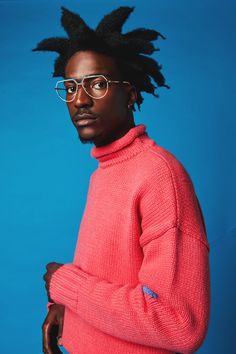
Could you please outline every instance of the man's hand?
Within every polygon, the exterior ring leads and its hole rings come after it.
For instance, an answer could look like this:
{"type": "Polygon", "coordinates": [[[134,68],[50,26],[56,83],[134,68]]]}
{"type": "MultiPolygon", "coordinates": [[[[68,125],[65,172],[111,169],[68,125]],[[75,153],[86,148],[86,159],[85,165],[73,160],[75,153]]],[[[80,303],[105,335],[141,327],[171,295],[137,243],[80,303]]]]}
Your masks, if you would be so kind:
{"type": "Polygon", "coordinates": [[[48,354],[57,354],[62,353],[59,348],[58,345],[60,345],[60,337],[62,336],[64,317],[64,311],[65,307],[63,305],[55,304],[50,306],[49,311],[46,317],[42,326],[43,338],[43,353],[48,354]]]}
{"type": "Polygon", "coordinates": [[[52,302],[52,300],[50,298],[49,288],[52,275],[55,271],[63,265],[64,264],[53,262],[46,264],[46,267],[47,271],[44,275],[43,278],[45,281],[45,287],[47,292],[48,300],[52,302]]]}

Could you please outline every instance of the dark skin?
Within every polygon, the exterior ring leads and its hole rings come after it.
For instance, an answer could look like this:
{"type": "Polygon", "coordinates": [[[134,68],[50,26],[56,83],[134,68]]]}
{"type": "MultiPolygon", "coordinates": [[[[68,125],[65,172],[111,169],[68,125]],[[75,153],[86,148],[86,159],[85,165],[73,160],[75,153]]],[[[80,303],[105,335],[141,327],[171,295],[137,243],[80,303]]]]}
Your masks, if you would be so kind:
{"type": "MultiPolygon", "coordinates": [[[[78,133],[78,137],[82,143],[92,143],[99,147],[109,144],[125,135],[131,128],[135,126],[132,110],[132,106],[135,102],[137,98],[136,90],[134,86],[121,84],[111,84],[105,97],[101,99],[92,99],[81,87],[78,91],[75,100],[67,103],[68,110],[72,121],[78,133]],[[78,118],[84,114],[90,116],[94,119],[91,124],[87,126],[77,126],[78,118]]],[[[81,51],[74,54],[67,63],[65,73],[67,78],[72,78],[81,79],[83,76],[90,75],[102,74],[112,80],[121,80],[121,74],[118,69],[115,60],[109,56],[91,51],[81,51]]],[[[43,333],[43,352],[47,354],[56,354],[61,352],[58,346],[60,343],[60,339],[58,340],[62,334],[64,317],[64,306],[59,304],[53,304],[50,308],[42,327],[43,333]]],[[[49,301],[54,302],[50,297],[50,283],[53,273],[59,269],[63,264],[52,262],[46,265],[47,270],[44,276],[45,286],[49,301]]]]}
{"type": "MultiPolygon", "coordinates": [[[[105,97],[97,100],[92,98],[85,93],[83,89],[80,89],[75,100],[66,104],[72,121],[77,130],[80,140],[84,143],[88,142],[93,143],[97,146],[102,146],[110,143],[118,139],[127,133],[129,129],[135,126],[132,110],[127,107],[133,105],[136,100],[136,91],[134,86],[119,84],[111,84],[105,97]],[[76,122],[80,113],[87,113],[95,117],[94,124],[86,127],[79,127],[76,122]]],[[[67,78],[74,78],[79,79],[86,75],[101,74],[114,80],[120,80],[121,76],[118,70],[114,59],[105,55],[90,51],[81,51],[76,53],[72,56],[67,64],[65,72],[67,78]]]]}
{"type": "MultiPolygon", "coordinates": [[[[47,354],[55,354],[62,353],[59,348],[59,345],[61,345],[60,338],[62,335],[63,326],[64,318],[64,311],[65,309],[63,305],[58,304],[54,304],[50,306],[47,316],[44,321],[42,326],[43,338],[43,352],[47,354]]],[[[50,262],[52,263],[48,263],[46,267],[47,271],[44,275],[45,286],[48,298],[48,301],[53,302],[51,298],[50,299],[49,287],[51,279],[53,273],[63,265],[55,262],[50,262]]]]}

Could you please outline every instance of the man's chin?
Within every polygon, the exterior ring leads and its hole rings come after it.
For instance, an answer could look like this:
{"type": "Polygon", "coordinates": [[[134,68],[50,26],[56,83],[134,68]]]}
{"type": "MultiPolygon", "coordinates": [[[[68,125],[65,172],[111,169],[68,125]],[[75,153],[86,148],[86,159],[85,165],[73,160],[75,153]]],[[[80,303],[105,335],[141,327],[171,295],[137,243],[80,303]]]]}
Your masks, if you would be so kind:
{"type": "Polygon", "coordinates": [[[79,133],[78,136],[78,137],[81,143],[84,144],[94,144],[94,140],[93,139],[85,138],[81,137],[79,133]]]}

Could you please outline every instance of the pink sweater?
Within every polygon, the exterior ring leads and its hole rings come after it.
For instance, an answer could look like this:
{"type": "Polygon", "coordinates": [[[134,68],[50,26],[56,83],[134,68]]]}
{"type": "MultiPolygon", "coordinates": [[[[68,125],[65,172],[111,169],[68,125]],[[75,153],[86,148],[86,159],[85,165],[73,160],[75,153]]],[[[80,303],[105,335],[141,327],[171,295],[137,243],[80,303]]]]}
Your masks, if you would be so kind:
{"type": "Polygon", "coordinates": [[[65,349],[72,354],[154,354],[192,353],[198,349],[206,336],[209,318],[210,294],[209,261],[209,246],[200,207],[190,177],[179,161],[169,152],[157,144],[147,135],[145,125],[141,124],[131,129],[124,136],[110,144],[102,147],[92,147],[91,154],[99,161],[99,165],[91,177],[86,206],[80,228],[73,264],[65,264],[54,273],[50,285],[50,294],[53,301],[66,306],[62,339],[65,349]]]}

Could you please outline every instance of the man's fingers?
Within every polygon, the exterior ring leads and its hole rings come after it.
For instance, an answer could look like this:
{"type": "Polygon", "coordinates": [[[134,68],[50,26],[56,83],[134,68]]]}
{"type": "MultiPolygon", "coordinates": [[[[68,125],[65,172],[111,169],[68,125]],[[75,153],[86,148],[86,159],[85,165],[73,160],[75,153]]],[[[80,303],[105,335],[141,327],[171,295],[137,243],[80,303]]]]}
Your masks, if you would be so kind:
{"type": "Polygon", "coordinates": [[[53,354],[60,353],[59,349],[57,345],[57,339],[59,326],[56,322],[56,318],[55,317],[51,315],[50,310],[42,326],[43,348],[43,352],[46,354],[53,354]]]}
{"type": "Polygon", "coordinates": [[[53,354],[57,354],[61,353],[61,352],[58,346],[58,339],[57,341],[58,335],[58,325],[54,325],[51,330],[50,337],[50,349],[51,349],[53,354]]]}
{"type": "Polygon", "coordinates": [[[44,327],[43,336],[43,353],[48,354],[58,354],[62,353],[59,348],[58,345],[57,341],[58,331],[58,327],[57,325],[49,326],[51,325],[47,325],[44,327]]]}
{"type": "Polygon", "coordinates": [[[45,321],[42,327],[43,335],[43,353],[48,354],[53,354],[53,353],[50,346],[50,330],[51,326],[50,323],[49,323],[45,321]]]}
{"type": "Polygon", "coordinates": [[[58,354],[62,353],[59,348],[58,345],[62,345],[61,341],[60,341],[59,337],[62,336],[63,323],[64,311],[63,312],[64,308],[63,306],[54,304],[50,308],[46,318],[42,326],[43,348],[43,352],[46,354],[58,354]]]}
{"type": "Polygon", "coordinates": [[[61,316],[59,320],[59,326],[58,333],[57,342],[60,347],[62,344],[62,336],[63,328],[64,318],[61,316]]]}
{"type": "Polygon", "coordinates": [[[59,319],[59,323],[58,336],[62,336],[63,329],[64,317],[65,316],[60,316],[59,319]]]}

